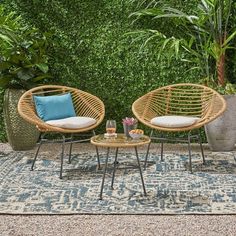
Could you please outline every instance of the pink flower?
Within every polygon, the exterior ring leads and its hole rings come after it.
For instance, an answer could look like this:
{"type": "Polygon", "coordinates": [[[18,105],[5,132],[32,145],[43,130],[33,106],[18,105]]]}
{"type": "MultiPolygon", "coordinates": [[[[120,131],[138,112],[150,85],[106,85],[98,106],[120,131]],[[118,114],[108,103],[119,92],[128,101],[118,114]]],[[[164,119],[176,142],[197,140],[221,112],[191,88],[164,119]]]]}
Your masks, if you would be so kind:
{"type": "Polygon", "coordinates": [[[131,118],[127,117],[124,119],[122,119],[122,123],[129,126],[130,125],[138,124],[137,123],[137,119],[133,118],[134,117],[131,118]]]}

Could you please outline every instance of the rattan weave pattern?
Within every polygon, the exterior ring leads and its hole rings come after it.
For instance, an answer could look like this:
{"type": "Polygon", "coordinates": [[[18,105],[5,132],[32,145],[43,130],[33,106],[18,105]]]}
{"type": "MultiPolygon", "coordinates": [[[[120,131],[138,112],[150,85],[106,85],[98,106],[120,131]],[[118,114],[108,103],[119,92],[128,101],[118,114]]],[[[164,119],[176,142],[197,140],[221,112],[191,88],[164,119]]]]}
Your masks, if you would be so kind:
{"type": "Polygon", "coordinates": [[[36,125],[38,129],[42,132],[49,132],[70,133],[74,133],[85,132],[93,129],[97,127],[102,121],[104,117],[105,113],[105,108],[103,102],[97,97],[91,94],[81,90],[74,88],[64,86],[54,85],[46,85],[42,86],[39,86],[35,88],[29,90],[22,95],[18,103],[18,111],[21,116],[26,120],[32,124],[36,125]],[[93,118],[97,121],[94,125],[85,128],[75,129],[69,129],[61,128],[53,126],[47,124],[37,116],[33,99],[33,95],[40,95],[45,96],[63,94],[65,93],[71,93],[72,98],[74,107],[77,116],[85,116],[93,118]]]}
{"type": "Polygon", "coordinates": [[[218,93],[214,90],[208,87],[202,85],[187,83],[180,84],[176,84],[163,87],[157,89],[150,92],[139,98],[134,102],[132,106],[132,110],[134,114],[140,122],[146,125],[151,128],[166,131],[186,131],[201,127],[206,124],[215,119],[219,116],[225,111],[226,107],[226,103],[223,97],[218,93]],[[167,115],[174,115],[189,116],[200,117],[199,121],[192,125],[187,127],[175,128],[169,128],[156,126],[151,124],[150,122],[152,118],[167,115]]]}

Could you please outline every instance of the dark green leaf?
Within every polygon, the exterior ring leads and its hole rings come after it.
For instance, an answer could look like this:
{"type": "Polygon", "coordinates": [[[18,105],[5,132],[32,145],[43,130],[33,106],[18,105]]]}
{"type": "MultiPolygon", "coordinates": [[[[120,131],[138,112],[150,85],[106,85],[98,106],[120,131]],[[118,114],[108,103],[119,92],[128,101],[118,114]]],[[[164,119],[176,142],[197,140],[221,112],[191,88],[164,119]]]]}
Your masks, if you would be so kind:
{"type": "Polygon", "coordinates": [[[40,63],[42,64],[36,64],[36,65],[43,73],[47,73],[49,69],[48,65],[44,63],[40,63]]]}

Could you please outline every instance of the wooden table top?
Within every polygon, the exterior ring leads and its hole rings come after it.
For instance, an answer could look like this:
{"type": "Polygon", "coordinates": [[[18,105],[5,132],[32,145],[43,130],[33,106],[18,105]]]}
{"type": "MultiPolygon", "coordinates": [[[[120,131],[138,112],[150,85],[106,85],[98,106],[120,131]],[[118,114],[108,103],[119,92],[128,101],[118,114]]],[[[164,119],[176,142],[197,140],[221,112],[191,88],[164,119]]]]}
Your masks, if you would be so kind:
{"type": "Polygon", "coordinates": [[[122,148],[129,147],[135,147],[150,143],[151,140],[150,139],[148,136],[144,135],[141,138],[137,139],[128,138],[123,134],[118,133],[116,138],[114,137],[110,138],[106,138],[105,139],[104,134],[97,135],[92,137],[91,139],[91,143],[97,146],[114,148],[118,147],[122,148]]]}

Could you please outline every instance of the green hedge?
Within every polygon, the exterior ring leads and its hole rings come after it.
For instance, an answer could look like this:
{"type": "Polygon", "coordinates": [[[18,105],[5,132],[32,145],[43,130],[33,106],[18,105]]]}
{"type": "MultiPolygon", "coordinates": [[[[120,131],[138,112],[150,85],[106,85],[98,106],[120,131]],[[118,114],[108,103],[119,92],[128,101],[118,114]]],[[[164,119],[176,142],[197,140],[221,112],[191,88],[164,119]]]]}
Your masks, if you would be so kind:
{"type": "MultiPolygon", "coordinates": [[[[25,19],[26,24],[30,24],[34,25],[43,31],[52,31],[54,42],[50,50],[50,67],[55,79],[51,81],[51,84],[61,84],[79,88],[98,96],[104,101],[106,109],[106,119],[110,118],[117,119],[120,131],[122,126],[121,121],[123,117],[132,115],[131,108],[132,103],[140,96],[151,90],[163,85],[181,82],[198,82],[200,75],[192,73],[186,73],[188,66],[182,62],[173,60],[169,66],[165,60],[158,62],[156,56],[155,45],[151,45],[140,51],[140,42],[132,43],[132,38],[124,34],[142,26],[139,24],[132,25],[129,16],[137,7],[137,1],[125,0],[72,0],[68,1],[64,0],[34,0],[29,2],[28,0],[4,0],[4,2],[9,9],[13,9],[25,19]]],[[[187,11],[193,10],[198,1],[196,0],[169,0],[168,2],[174,3],[187,11]]],[[[0,126],[0,138],[4,140],[4,131],[2,126],[0,126]]],[[[168,25],[163,22],[159,23],[168,30],[168,25]]],[[[154,24],[147,21],[142,24],[154,24]]]]}

